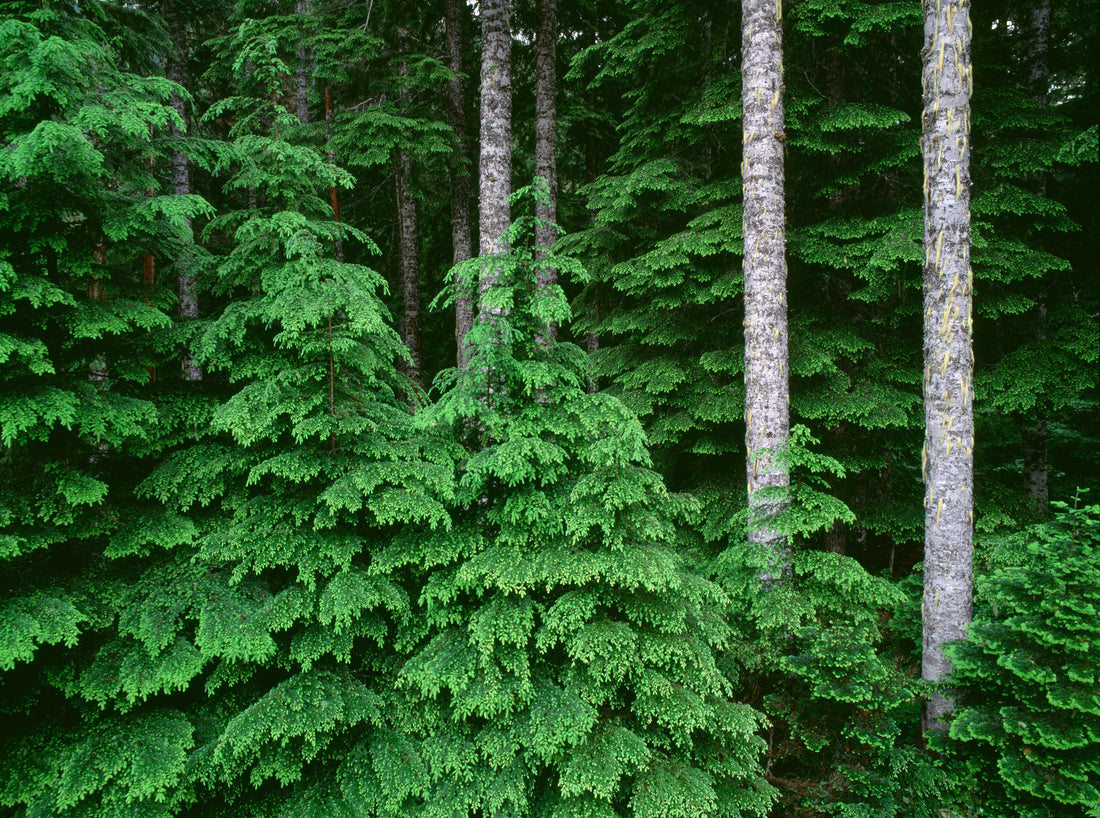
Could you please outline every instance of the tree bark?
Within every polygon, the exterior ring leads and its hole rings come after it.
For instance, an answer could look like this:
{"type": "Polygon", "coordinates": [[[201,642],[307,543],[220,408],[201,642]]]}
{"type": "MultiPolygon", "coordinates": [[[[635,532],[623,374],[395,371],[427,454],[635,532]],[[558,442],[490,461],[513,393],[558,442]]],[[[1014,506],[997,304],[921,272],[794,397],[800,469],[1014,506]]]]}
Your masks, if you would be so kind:
{"type": "MultiPolygon", "coordinates": [[[[395,156],[395,188],[399,236],[398,247],[399,276],[403,295],[403,315],[400,326],[400,332],[409,354],[409,361],[406,366],[406,374],[419,388],[423,389],[422,370],[422,343],[420,325],[420,284],[418,224],[417,204],[411,190],[412,164],[409,152],[401,148],[395,156]]],[[[403,85],[398,93],[402,116],[406,113],[408,103],[406,90],[403,85]]],[[[408,29],[398,29],[398,41],[402,50],[406,50],[409,34],[408,29]]],[[[402,81],[408,76],[408,63],[403,61],[400,65],[398,74],[402,81]]]]}
{"type": "MultiPolygon", "coordinates": [[[[198,318],[199,312],[197,279],[194,270],[194,254],[191,250],[194,240],[191,219],[187,218],[185,224],[182,250],[175,266],[177,274],[178,316],[185,321],[198,318]]],[[[164,16],[174,49],[166,61],[166,77],[184,87],[189,85],[188,55],[189,51],[189,37],[186,25],[180,18],[175,0],[166,0],[162,7],[164,16]]],[[[191,182],[188,159],[185,153],[177,148],[172,148],[171,156],[173,193],[178,196],[186,196],[191,194],[191,182]]],[[[185,353],[181,361],[181,370],[184,381],[203,381],[203,370],[191,354],[185,353]]],[[[178,94],[173,93],[169,102],[186,128],[189,120],[186,103],[178,94]]],[[[173,122],[169,128],[173,139],[181,139],[184,132],[173,122]]]]}
{"type": "MultiPolygon", "coordinates": [[[[540,197],[536,203],[536,284],[539,295],[557,283],[557,270],[544,261],[557,238],[556,223],[557,219],[556,196],[557,192],[556,49],[557,31],[556,0],[538,0],[538,25],[536,47],[536,112],[535,175],[547,183],[547,196],[545,200],[540,197]]],[[[557,327],[550,321],[540,342],[548,346],[556,340],[557,327]]]]}
{"type": "MultiPolygon", "coordinates": [[[[510,226],[511,158],[511,63],[510,0],[485,0],[481,5],[482,45],[481,90],[479,224],[479,257],[487,259],[508,251],[508,233],[510,226]]],[[[495,323],[501,317],[501,310],[488,306],[485,296],[499,281],[500,267],[488,261],[480,268],[479,289],[479,319],[495,323]]]]}
{"type": "Polygon", "coordinates": [[[744,244],[746,432],[749,517],[749,540],[766,549],[765,580],[777,580],[787,569],[786,539],[772,521],[785,507],[784,495],[789,484],[788,468],[775,460],[774,453],[789,438],[788,337],[786,291],[784,166],[784,119],[781,0],[742,0],[743,64],[743,214],[744,244]]]}
{"type": "MultiPolygon", "coordinates": [[[[925,528],[922,677],[936,683],[951,669],[941,647],[947,642],[965,637],[972,613],[973,487],[973,428],[972,280],[970,262],[970,183],[969,160],[971,72],[968,0],[924,0],[923,111],[924,207],[924,400],[926,431],[924,448],[925,528]]],[[[944,729],[954,705],[950,693],[935,693],[926,705],[926,729],[944,729]]]]}
{"type": "Polygon", "coordinates": [[[405,372],[418,387],[423,388],[422,369],[422,355],[423,349],[420,324],[420,273],[418,253],[419,244],[417,203],[411,191],[411,160],[408,151],[400,151],[395,161],[395,183],[399,236],[399,272],[403,296],[404,310],[400,328],[402,338],[408,350],[410,358],[405,372]]]}
{"type": "Polygon", "coordinates": [[[1049,496],[1047,442],[1048,435],[1046,421],[1040,417],[1029,427],[1024,428],[1021,433],[1022,441],[1024,475],[1027,494],[1034,510],[1039,513],[1044,513],[1049,505],[1049,496]]]}
{"type": "MultiPolygon", "coordinates": [[[[462,55],[462,27],[464,8],[463,0],[446,0],[446,44],[449,68],[452,72],[449,88],[449,122],[457,142],[457,150],[450,165],[453,264],[457,265],[472,258],[472,246],[470,212],[471,191],[470,176],[466,163],[469,152],[465,113],[466,83],[462,55]]],[[[454,280],[455,296],[455,310],[456,366],[464,367],[468,360],[465,338],[472,327],[475,310],[475,300],[471,285],[456,275],[454,280]]]]}
{"type": "MultiPolygon", "coordinates": [[[[300,42],[297,53],[296,82],[296,113],[300,123],[305,126],[309,120],[308,107],[308,82],[309,52],[302,27],[299,25],[300,42]]],[[[300,18],[304,18],[310,15],[311,11],[309,0],[297,0],[295,7],[295,14],[300,18]]]]}
{"type": "MultiPolygon", "coordinates": [[[[326,85],[324,89],[324,110],[326,126],[326,139],[327,161],[330,165],[336,164],[332,144],[333,120],[333,100],[331,87],[326,85]]],[[[329,190],[330,204],[334,221],[338,223],[341,221],[338,192],[335,185],[331,185],[329,190]]],[[[338,234],[334,241],[335,260],[339,263],[344,263],[344,255],[342,241],[338,234]]]]}

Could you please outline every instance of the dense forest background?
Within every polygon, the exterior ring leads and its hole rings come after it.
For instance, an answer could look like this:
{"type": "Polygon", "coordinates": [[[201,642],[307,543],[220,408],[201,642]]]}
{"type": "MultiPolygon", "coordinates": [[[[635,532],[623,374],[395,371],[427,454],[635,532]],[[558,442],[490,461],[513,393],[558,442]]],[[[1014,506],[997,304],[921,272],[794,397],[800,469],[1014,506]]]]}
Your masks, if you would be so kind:
{"type": "Polygon", "coordinates": [[[974,377],[974,621],[968,641],[953,646],[955,712],[947,735],[921,733],[921,704],[934,688],[920,678],[924,490],[922,484],[922,5],[914,0],[790,0],[782,10],[790,437],[778,454],[791,478],[780,528],[787,542],[785,579],[771,577],[748,530],[742,205],[741,4],[711,0],[485,0],[14,2],[0,3],[0,814],[19,816],[773,816],[1100,815],[1100,543],[1098,9],[1092,0],[982,3],[971,8],[973,91],[970,146],[974,377]],[[509,71],[482,70],[499,51],[509,71]]]}

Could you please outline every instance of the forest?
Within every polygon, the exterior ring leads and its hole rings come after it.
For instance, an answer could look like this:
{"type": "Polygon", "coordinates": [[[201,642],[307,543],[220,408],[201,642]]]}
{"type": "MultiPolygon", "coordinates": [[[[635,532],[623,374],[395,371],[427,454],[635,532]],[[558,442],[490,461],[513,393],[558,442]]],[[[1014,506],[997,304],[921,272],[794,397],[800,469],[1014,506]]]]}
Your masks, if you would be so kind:
{"type": "Polygon", "coordinates": [[[1098,3],[1082,0],[358,0],[0,0],[0,816],[31,818],[684,818],[758,816],[1100,818],[1100,210],[1098,3]]]}

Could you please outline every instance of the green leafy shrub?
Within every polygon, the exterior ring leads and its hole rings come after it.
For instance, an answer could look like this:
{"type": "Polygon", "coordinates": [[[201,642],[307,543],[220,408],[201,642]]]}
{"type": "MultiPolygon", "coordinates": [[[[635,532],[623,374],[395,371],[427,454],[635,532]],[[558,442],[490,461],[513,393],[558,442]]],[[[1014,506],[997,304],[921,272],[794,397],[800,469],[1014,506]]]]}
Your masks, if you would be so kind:
{"type": "Polygon", "coordinates": [[[1030,527],[998,544],[998,550],[1019,557],[1015,564],[1001,565],[977,580],[977,606],[968,639],[948,648],[955,669],[948,684],[958,691],[960,704],[944,748],[956,763],[962,791],[981,805],[981,814],[1010,816],[1100,816],[1100,558],[1100,505],[1074,506],[1055,502],[1055,520],[1030,527]]]}

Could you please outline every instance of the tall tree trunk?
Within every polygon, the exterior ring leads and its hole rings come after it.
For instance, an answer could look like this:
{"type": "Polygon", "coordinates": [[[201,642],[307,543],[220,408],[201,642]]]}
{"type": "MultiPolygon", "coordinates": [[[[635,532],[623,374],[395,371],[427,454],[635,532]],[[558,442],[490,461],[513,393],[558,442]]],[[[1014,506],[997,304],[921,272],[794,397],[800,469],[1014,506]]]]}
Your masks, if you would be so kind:
{"type": "MultiPolygon", "coordinates": [[[[972,281],[970,263],[970,183],[969,160],[971,72],[968,0],[924,0],[924,70],[923,154],[925,173],[924,198],[924,400],[926,431],[924,448],[925,532],[922,674],[927,681],[938,682],[951,668],[942,650],[944,643],[965,637],[972,615],[973,480],[973,426],[972,281]]],[[[950,694],[935,693],[926,706],[926,729],[943,729],[954,705],[950,694]]]]}
{"type": "MultiPolygon", "coordinates": [[[[511,159],[511,63],[510,0],[484,0],[481,5],[482,47],[481,88],[479,226],[479,257],[488,258],[508,251],[508,233],[510,225],[511,159]]],[[[486,302],[485,294],[498,284],[500,269],[488,261],[480,268],[479,291],[480,298],[479,313],[480,320],[494,322],[500,315],[499,309],[490,307],[486,302]]]]}
{"type": "MultiPolygon", "coordinates": [[[[595,371],[595,356],[600,348],[600,339],[598,329],[601,316],[601,282],[594,278],[589,285],[588,312],[587,318],[589,326],[586,336],[586,347],[591,375],[588,385],[588,391],[593,394],[600,390],[599,378],[595,371]]],[[[601,174],[602,163],[597,153],[598,140],[592,128],[586,128],[584,135],[585,171],[589,182],[595,181],[601,174]]],[[[596,109],[597,105],[591,90],[586,88],[584,92],[586,105],[591,109],[596,109]]],[[[590,229],[597,225],[597,210],[589,206],[587,213],[590,229]]]]}
{"type": "Polygon", "coordinates": [[[749,514],[749,540],[767,550],[766,580],[778,579],[787,566],[786,539],[771,521],[784,508],[789,476],[786,466],[777,462],[773,453],[789,439],[788,334],[786,290],[784,166],[784,119],[781,0],[742,0],[743,64],[743,206],[744,220],[745,360],[747,475],[749,514]]]}
{"type": "MultiPolygon", "coordinates": [[[[89,365],[89,378],[93,384],[106,385],[108,374],[107,359],[101,354],[95,358],[89,365]]],[[[106,303],[106,292],[103,278],[94,272],[88,283],[88,296],[91,301],[102,304],[106,303]]],[[[100,270],[106,263],[106,245],[102,234],[96,234],[93,250],[94,270],[100,270]]],[[[105,451],[105,446],[100,447],[105,451]]]]}
{"type": "MultiPolygon", "coordinates": [[[[548,194],[545,200],[540,197],[536,203],[536,285],[540,294],[557,283],[557,270],[544,262],[557,237],[556,224],[557,218],[556,197],[557,191],[556,50],[557,31],[556,0],[538,0],[538,26],[536,48],[536,112],[535,175],[546,181],[548,194]]],[[[551,345],[556,337],[557,326],[550,321],[540,342],[551,345]]]]}
{"type": "MultiPolygon", "coordinates": [[[[419,388],[423,389],[422,370],[422,343],[420,325],[420,274],[418,252],[419,245],[417,203],[411,191],[412,163],[409,152],[403,149],[398,151],[395,160],[395,184],[399,237],[399,274],[403,296],[404,308],[400,329],[402,337],[410,356],[405,372],[419,388]]],[[[398,41],[402,50],[406,50],[409,34],[408,29],[398,29],[398,41]]],[[[403,84],[399,92],[401,114],[406,114],[407,92],[403,84]]],[[[403,83],[408,73],[408,62],[402,62],[398,73],[403,83]]]]}
{"type": "MultiPolygon", "coordinates": [[[[449,68],[453,72],[449,87],[449,122],[457,141],[457,151],[450,164],[453,264],[457,265],[472,258],[470,211],[471,192],[470,176],[466,163],[469,151],[465,114],[466,84],[462,55],[464,0],[446,0],[446,44],[449,68]]],[[[465,339],[472,326],[476,306],[472,286],[456,276],[454,282],[455,291],[456,347],[456,365],[463,368],[468,360],[465,339]]]]}
{"type": "MultiPolygon", "coordinates": [[[[194,270],[195,255],[191,250],[194,240],[191,219],[187,217],[185,224],[182,249],[176,265],[177,276],[178,316],[185,321],[198,318],[199,314],[197,279],[194,270]]],[[[164,16],[174,49],[166,61],[166,77],[186,88],[189,82],[188,60],[189,50],[189,36],[186,25],[180,18],[175,0],[166,0],[162,6],[164,16]]],[[[177,148],[172,148],[171,156],[173,193],[178,196],[186,196],[191,194],[191,182],[187,155],[177,148]]],[[[191,354],[185,353],[181,362],[181,372],[186,381],[202,381],[204,372],[191,354]]],[[[169,101],[186,128],[189,122],[186,102],[177,94],[173,93],[169,101]]],[[[182,130],[173,122],[169,128],[173,138],[182,139],[182,130]]]]}
{"type": "MultiPolygon", "coordinates": [[[[1036,404],[1034,417],[1027,420],[1022,433],[1022,446],[1025,489],[1034,511],[1044,516],[1049,508],[1048,435],[1046,416],[1041,404],[1036,404]]],[[[1049,31],[1051,11],[1050,0],[1043,0],[1031,10],[1029,60],[1031,68],[1029,79],[1029,93],[1034,101],[1044,107],[1048,104],[1049,90],[1049,31]]],[[[1047,311],[1044,289],[1040,289],[1037,299],[1036,336],[1041,345],[1045,340],[1043,324],[1047,311]]],[[[1047,195],[1049,176],[1048,172],[1039,172],[1035,177],[1036,192],[1043,197],[1047,195]]]]}

